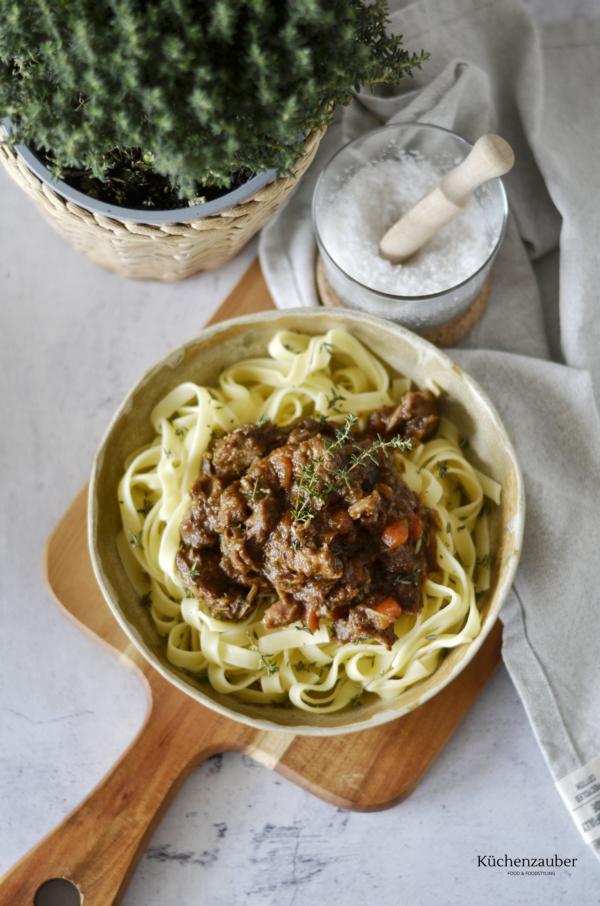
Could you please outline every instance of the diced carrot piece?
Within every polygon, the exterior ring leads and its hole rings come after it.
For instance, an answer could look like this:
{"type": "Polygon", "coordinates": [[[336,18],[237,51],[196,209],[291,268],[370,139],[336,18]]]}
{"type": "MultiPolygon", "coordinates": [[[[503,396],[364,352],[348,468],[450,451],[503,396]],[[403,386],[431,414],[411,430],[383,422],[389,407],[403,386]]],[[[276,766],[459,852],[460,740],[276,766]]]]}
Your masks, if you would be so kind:
{"type": "Polygon", "coordinates": [[[392,597],[388,597],[371,608],[395,621],[402,613],[402,609],[399,603],[392,597]]]}
{"type": "Polygon", "coordinates": [[[393,549],[403,544],[405,544],[409,537],[409,527],[407,518],[403,518],[387,525],[382,532],[381,540],[388,548],[393,549]]]}
{"type": "Polygon", "coordinates": [[[282,468],[282,474],[280,478],[282,485],[285,489],[291,489],[293,477],[293,469],[291,457],[292,456],[286,455],[281,458],[282,468]]]}
{"type": "Polygon", "coordinates": [[[419,516],[413,513],[409,518],[409,528],[410,540],[414,542],[418,540],[422,535],[424,530],[424,526],[423,522],[419,516]]]}
{"type": "Polygon", "coordinates": [[[316,632],[319,627],[319,621],[315,610],[312,608],[307,610],[306,617],[306,621],[308,629],[312,632],[316,632]]]}

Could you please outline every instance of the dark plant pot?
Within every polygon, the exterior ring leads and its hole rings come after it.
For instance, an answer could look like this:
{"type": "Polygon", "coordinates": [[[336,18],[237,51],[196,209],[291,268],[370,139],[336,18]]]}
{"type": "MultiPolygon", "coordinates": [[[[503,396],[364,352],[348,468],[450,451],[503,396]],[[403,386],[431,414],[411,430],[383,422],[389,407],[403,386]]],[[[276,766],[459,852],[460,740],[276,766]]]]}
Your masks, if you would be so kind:
{"type": "Polygon", "coordinates": [[[276,173],[274,169],[257,174],[242,185],[206,203],[165,210],[153,210],[129,208],[101,201],[84,194],[62,180],[54,178],[51,173],[37,155],[24,145],[18,144],[13,147],[18,155],[38,178],[61,197],[93,213],[106,217],[154,225],[191,222],[219,214],[226,209],[242,203],[276,179],[276,173]]]}

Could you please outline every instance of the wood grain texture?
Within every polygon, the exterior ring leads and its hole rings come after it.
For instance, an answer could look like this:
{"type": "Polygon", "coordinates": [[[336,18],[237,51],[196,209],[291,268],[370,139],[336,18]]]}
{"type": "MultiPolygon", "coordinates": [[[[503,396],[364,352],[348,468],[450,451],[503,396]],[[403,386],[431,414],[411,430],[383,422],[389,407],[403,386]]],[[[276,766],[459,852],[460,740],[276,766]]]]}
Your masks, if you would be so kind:
{"type": "MultiPolygon", "coordinates": [[[[213,753],[240,750],[334,805],[359,810],[377,810],[394,804],[411,791],[443,747],[500,661],[501,627],[497,624],[474,659],[451,685],[409,715],[373,730],[324,739],[277,732],[261,732],[223,717],[194,702],[154,671],[135,650],[112,616],[96,584],[88,554],[86,536],[86,490],[81,491],[48,541],[45,563],[48,584],[55,598],[73,620],[103,643],[136,672],[148,691],[148,719],[137,737],[112,770],[76,810],[8,872],[0,884],[0,906],[31,906],[39,886],[50,878],[65,877],[77,884],[87,906],[113,906],[119,899],[160,814],[191,770],[213,753]]],[[[222,307],[216,319],[266,309],[272,305],[258,265],[254,263],[222,307]]]]}

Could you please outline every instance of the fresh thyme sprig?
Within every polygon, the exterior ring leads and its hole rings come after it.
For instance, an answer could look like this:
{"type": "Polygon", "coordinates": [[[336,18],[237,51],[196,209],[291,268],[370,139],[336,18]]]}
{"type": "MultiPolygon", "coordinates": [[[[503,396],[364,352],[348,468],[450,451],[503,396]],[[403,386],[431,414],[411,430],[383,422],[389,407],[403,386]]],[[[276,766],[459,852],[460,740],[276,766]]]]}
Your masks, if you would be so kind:
{"type": "Polygon", "coordinates": [[[340,413],[341,411],[337,404],[342,401],[346,401],[346,397],[338,391],[337,387],[334,385],[331,392],[331,396],[327,398],[328,410],[340,413]]]}
{"type": "Polygon", "coordinates": [[[369,462],[379,466],[379,455],[390,448],[408,452],[413,446],[412,440],[396,436],[386,440],[379,433],[372,443],[364,447],[352,439],[352,432],[357,419],[355,415],[351,414],[346,417],[343,427],[338,428],[334,441],[324,441],[324,452],[313,460],[304,464],[296,485],[297,491],[295,501],[291,508],[292,520],[300,522],[308,522],[312,520],[318,503],[324,503],[329,495],[343,483],[349,486],[351,474],[355,469],[369,462]],[[329,479],[322,478],[320,471],[333,451],[342,450],[350,443],[353,451],[348,465],[335,469],[329,479]]]}
{"type": "Polygon", "coordinates": [[[326,448],[329,451],[342,448],[350,438],[354,426],[358,419],[354,414],[349,414],[346,418],[342,427],[338,428],[335,433],[335,440],[332,441],[324,440],[326,448]]]}
{"type": "Polygon", "coordinates": [[[395,436],[387,440],[378,434],[375,441],[368,447],[364,448],[358,448],[360,451],[353,455],[351,464],[349,471],[360,465],[363,465],[367,460],[371,460],[375,465],[379,464],[379,453],[388,449],[397,449],[404,452],[412,450],[413,442],[411,439],[395,436]]]}
{"type": "Polygon", "coordinates": [[[320,468],[324,465],[325,455],[320,455],[315,460],[304,465],[297,483],[296,499],[290,509],[292,520],[299,522],[310,522],[314,517],[316,503],[324,500],[328,493],[328,483],[323,480],[319,473],[320,468]]]}
{"type": "Polygon", "coordinates": [[[266,671],[269,676],[279,671],[279,665],[274,660],[270,660],[260,653],[258,647],[258,636],[255,630],[247,633],[249,641],[249,650],[257,652],[259,655],[259,661],[260,667],[266,671]]]}
{"type": "Polygon", "coordinates": [[[256,475],[252,489],[245,492],[245,496],[247,500],[251,503],[255,503],[259,500],[263,499],[264,496],[266,496],[266,491],[259,486],[259,477],[256,475]]]}
{"type": "Polygon", "coordinates": [[[267,660],[261,653],[260,658],[260,666],[266,670],[267,674],[271,675],[279,671],[279,666],[273,661],[267,660]]]}

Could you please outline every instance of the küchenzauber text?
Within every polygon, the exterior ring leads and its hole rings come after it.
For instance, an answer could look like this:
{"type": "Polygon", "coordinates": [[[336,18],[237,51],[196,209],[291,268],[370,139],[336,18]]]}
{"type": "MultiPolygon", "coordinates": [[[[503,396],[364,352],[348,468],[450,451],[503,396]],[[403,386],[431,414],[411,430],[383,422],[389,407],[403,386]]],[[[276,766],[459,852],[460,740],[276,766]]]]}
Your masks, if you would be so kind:
{"type": "Polygon", "coordinates": [[[505,854],[499,857],[491,855],[478,856],[478,867],[535,867],[539,868],[560,867],[575,867],[578,858],[565,858],[561,857],[556,854],[551,857],[512,857],[505,854]]]}

